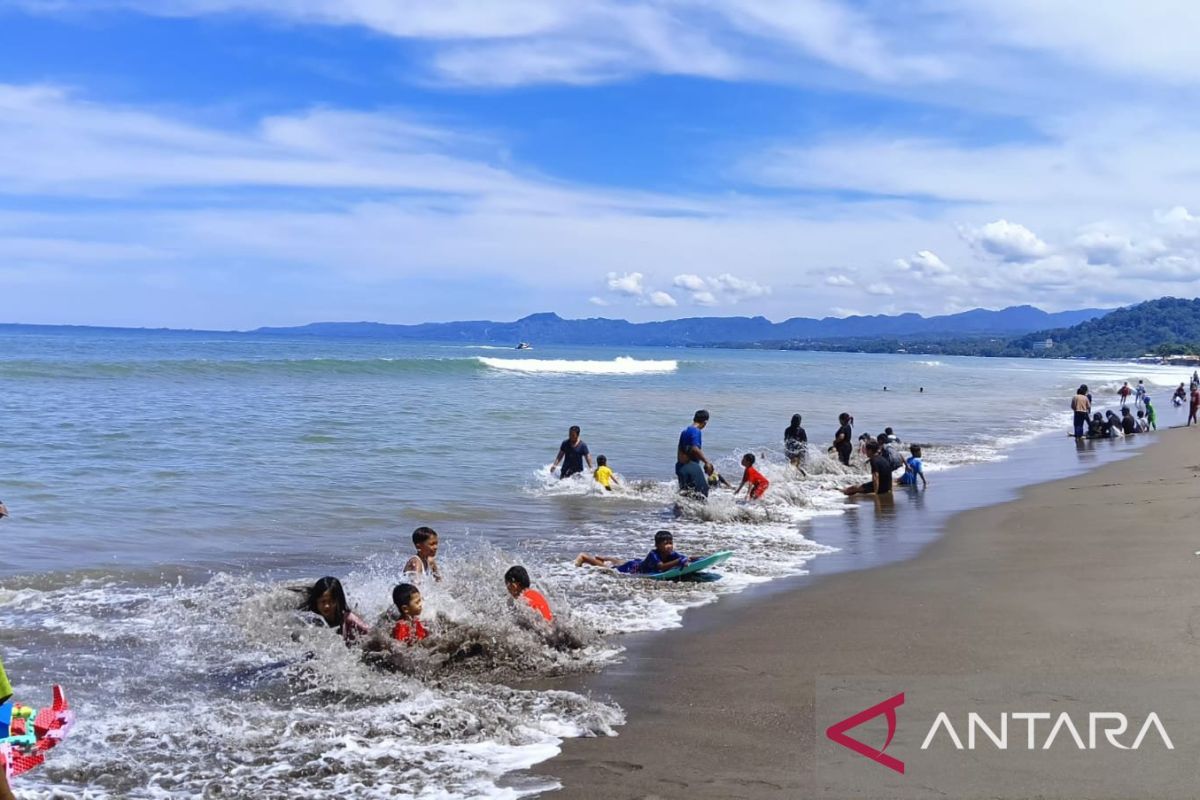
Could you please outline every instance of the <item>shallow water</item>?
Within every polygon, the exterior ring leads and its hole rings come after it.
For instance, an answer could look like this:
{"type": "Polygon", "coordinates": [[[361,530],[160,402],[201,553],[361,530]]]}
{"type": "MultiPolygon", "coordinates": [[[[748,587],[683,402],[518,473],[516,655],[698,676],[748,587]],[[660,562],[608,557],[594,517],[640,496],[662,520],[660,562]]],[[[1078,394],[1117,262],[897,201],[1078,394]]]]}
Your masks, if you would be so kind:
{"type": "MultiPolygon", "coordinates": [[[[834,550],[803,535],[805,520],[847,512],[837,487],[860,479],[815,449],[805,478],[783,460],[781,434],[792,412],[803,412],[811,442],[828,443],[842,409],[856,416],[856,434],[893,425],[904,440],[923,442],[930,473],[1003,458],[1019,443],[1070,424],[1066,404],[1076,385],[1087,380],[1100,401],[1128,378],[1176,384],[1185,374],[1126,364],[681,349],[542,348],[522,353],[453,346],[184,334],[76,333],[0,337],[0,451],[5,455],[0,494],[14,516],[0,524],[11,560],[0,566],[0,650],[23,700],[36,703],[55,679],[65,684],[82,713],[79,728],[51,761],[21,785],[27,796],[127,797],[222,796],[292,797],[346,791],[365,797],[459,797],[512,794],[537,787],[496,788],[498,775],[552,755],[557,737],[607,733],[623,719],[620,708],[574,694],[512,689],[532,679],[598,669],[620,657],[620,634],[678,626],[684,610],[770,579],[805,573],[834,550]],[[370,620],[385,610],[416,525],[438,529],[445,583],[427,587],[426,611],[439,646],[378,670],[327,633],[296,620],[291,586],[329,573],[342,576],[353,603],[370,620]],[[748,504],[720,491],[706,504],[683,503],[676,518],[672,471],[676,438],[698,406],[712,411],[704,448],[736,486],[742,452],[755,452],[772,486],[763,502],[748,504]],[[643,555],[660,527],[671,528],[682,553],[734,550],[717,582],[662,584],[571,566],[580,550],[624,557],[643,555]],[[570,424],[580,424],[593,453],[606,453],[623,487],[608,494],[587,479],[558,482],[546,469],[570,424]],[[511,563],[524,563],[557,612],[558,628],[546,631],[512,616],[500,576],[511,563]]],[[[1158,389],[1160,425],[1180,415],[1158,389]]]]}

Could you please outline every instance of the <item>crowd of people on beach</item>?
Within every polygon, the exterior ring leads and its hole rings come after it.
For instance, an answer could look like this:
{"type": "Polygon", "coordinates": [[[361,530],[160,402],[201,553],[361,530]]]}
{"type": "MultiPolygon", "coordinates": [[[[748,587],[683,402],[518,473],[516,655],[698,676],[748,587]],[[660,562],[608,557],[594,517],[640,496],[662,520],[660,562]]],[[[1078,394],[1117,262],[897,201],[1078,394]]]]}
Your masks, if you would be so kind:
{"type": "MultiPolygon", "coordinates": [[[[1111,408],[1102,412],[1093,408],[1093,396],[1087,384],[1080,385],[1070,403],[1073,416],[1073,435],[1076,440],[1116,438],[1157,431],[1157,411],[1144,381],[1138,380],[1136,387],[1131,387],[1126,380],[1116,392],[1119,403],[1119,414],[1111,408]]],[[[1197,423],[1197,414],[1200,409],[1200,371],[1194,371],[1188,389],[1182,381],[1172,394],[1172,405],[1179,409],[1187,402],[1189,410],[1186,426],[1197,423]]]]}

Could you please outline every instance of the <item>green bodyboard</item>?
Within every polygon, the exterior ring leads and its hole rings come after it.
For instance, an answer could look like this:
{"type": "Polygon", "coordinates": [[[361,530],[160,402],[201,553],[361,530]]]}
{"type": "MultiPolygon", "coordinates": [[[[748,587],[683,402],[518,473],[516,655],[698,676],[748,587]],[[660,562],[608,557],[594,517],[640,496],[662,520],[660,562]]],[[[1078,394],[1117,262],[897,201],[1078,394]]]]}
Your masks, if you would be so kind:
{"type": "Polygon", "coordinates": [[[655,580],[668,580],[677,579],[690,574],[696,573],[724,562],[733,555],[733,551],[720,551],[707,557],[691,561],[681,568],[676,568],[658,573],[640,573],[645,577],[655,580]]]}

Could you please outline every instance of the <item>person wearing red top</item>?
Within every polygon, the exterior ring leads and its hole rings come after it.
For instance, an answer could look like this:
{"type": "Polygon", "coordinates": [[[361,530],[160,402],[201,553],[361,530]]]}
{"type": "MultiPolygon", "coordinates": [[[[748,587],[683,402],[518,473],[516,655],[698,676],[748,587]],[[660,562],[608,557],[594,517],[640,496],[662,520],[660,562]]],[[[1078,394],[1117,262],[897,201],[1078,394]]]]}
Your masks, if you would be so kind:
{"type": "Polygon", "coordinates": [[[744,469],[743,479],[733,494],[737,495],[748,483],[751,487],[748,494],[751,499],[758,499],[762,497],[769,485],[769,481],[759,472],[753,466],[756,460],[754,454],[746,453],[741,462],[744,469]]]}
{"type": "Polygon", "coordinates": [[[422,609],[422,598],[418,589],[412,584],[405,583],[395,586],[392,594],[394,605],[398,609],[401,618],[394,627],[392,636],[394,640],[407,644],[411,644],[425,639],[429,635],[419,619],[422,609]]]}
{"type": "Polygon", "coordinates": [[[1200,407],[1200,387],[1195,387],[1191,390],[1189,409],[1189,414],[1187,422],[1188,427],[1194,422],[1198,422],[1197,417],[1197,412],[1200,407]]]}
{"type": "Polygon", "coordinates": [[[521,566],[512,566],[505,574],[504,578],[507,590],[513,599],[520,598],[531,608],[538,612],[547,622],[553,622],[553,616],[546,598],[538,591],[530,588],[531,582],[527,570],[521,566]]]}

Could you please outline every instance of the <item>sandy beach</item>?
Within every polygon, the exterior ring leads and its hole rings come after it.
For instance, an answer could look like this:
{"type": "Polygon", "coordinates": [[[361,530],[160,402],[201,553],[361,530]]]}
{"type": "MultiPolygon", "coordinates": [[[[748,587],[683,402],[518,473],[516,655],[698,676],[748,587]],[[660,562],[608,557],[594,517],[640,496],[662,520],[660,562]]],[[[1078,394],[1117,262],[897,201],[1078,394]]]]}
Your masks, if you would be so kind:
{"type": "MultiPolygon", "coordinates": [[[[594,680],[592,689],[617,699],[630,716],[617,737],[565,741],[562,754],[536,770],[563,781],[562,798],[772,798],[823,795],[883,796],[869,786],[841,793],[816,768],[827,748],[818,694],[828,676],[947,676],[1001,675],[994,685],[1003,686],[1015,675],[1067,680],[1080,696],[1118,682],[1158,687],[1196,675],[1200,616],[1200,537],[1195,518],[1200,490],[1200,439],[1193,430],[1171,429],[1131,456],[1081,475],[1030,487],[1017,500],[955,515],[942,536],[913,559],[874,569],[825,576],[803,587],[694,611],[684,627],[634,647],[626,664],[594,680]]],[[[953,777],[952,790],[885,791],[889,795],[1097,797],[1196,796],[1195,751],[1182,760],[1152,767],[1153,790],[1136,768],[1122,767],[1114,778],[1085,785],[1051,760],[1026,775],[1029,788],[991,767],[953,777]]],[[[1196,719],[1172,722],[1174,739],[1195,741],[1196,719]]],[[[869,776],[888,772],[852,753],[869,776]]]]}

